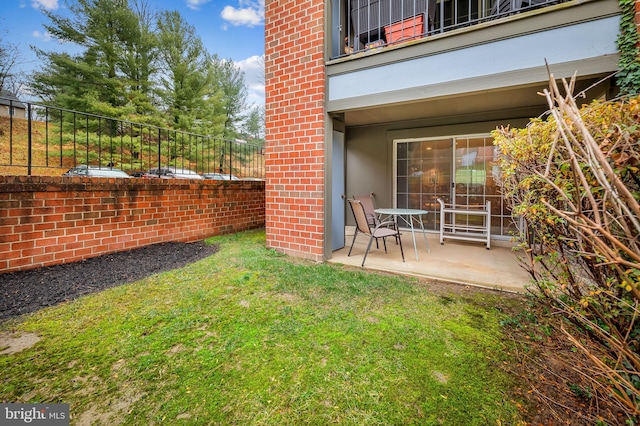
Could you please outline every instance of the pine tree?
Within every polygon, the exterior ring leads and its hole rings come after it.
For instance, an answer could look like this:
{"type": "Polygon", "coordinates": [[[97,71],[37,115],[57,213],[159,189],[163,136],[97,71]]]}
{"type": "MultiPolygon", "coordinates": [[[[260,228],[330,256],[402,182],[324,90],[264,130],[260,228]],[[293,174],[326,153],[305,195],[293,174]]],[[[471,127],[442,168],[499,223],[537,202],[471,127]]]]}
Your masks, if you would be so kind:
{"type": "Polygon", "coordinates": [[[217,88],[223,92],[223,107],[225,116],[224,129],[224,137],[230,139],[236,139],[240,134],[240,128],[241,124],[244,119],[243,113],[247,108],[246,104],[247,92],[246,85],[244,79],[244,73],[237,67],[233,61],[227,60],[221,60],[215,57],[213,63],[214,72],[215,76],[214,80],[217,88]]]}
{"type": "Polygon", "coordinates": [[[147,0],[75,0],[68,3],[69,17],[50,12],[45,12],[50,21],[44,28],[60,42],[75,45],[74,53],[36,51],[43,63],[41,69],[33,74],[30,83],[31,91],[48,104],[67,109],[138,122],[144,122],[214,137],[236,138],[240,135],[247,93],[243,73],[232,61],[222,60],[208,52],[193,27],[177,12],[162,11],[158,14],[151,13],[147,0]]]}
{"type": "Polygon", "coordinates": [[[160,13],[157,24],[158,30],[160,69],[164,69],[160,80],[162,84],[160,91],[164,105],[174,127],[178,129],[191,131],[198,116],[202,115],[204,104],[203,97],[212,77],[208,70],[209,55],[204,48],[201,39],[196,35],[194,27],[184,21],[180,14],[175,11],[170,12],[165,11],[160,13]]]}
{"type": "Polygon", "coordinates": [[[139,18],[129,7],[127,0],[78,0],[68,5],[72,16],[67,18],[49,11],[45,13],[52,23],[45,26],[46,30],[61,42],[74,44],[80,47],[80,53],[76,54],[36,51],[44,65],[41,69],[33,74],[31,84],[33,91],[43,99],[56,106],[116,118],[130,118],[139,113],[150,113],[152,109],[149,101],[151,87],[149,81],[151,70],[142,75],[137,71],[146,67],[139,59],[153,51],[154,43],[143,30],[139,18]]]}
{"type": "Polygon", "coordinates": [[[243,138],[254,144],[264,145],[264,139],[265,129],[264,125],[265,121],[265,115],[264,106],[257,106],[252,107],[246,117],[243,124],[243,138]]]}

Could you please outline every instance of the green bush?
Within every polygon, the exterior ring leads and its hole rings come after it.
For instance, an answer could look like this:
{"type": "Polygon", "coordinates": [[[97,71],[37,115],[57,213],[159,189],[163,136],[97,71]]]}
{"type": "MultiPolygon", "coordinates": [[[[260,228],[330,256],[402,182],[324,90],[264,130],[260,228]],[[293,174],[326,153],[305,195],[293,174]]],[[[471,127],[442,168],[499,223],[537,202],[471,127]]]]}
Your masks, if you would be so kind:
{"type": "Polygon", "coordinates": [[[637,423],[640,412],[640,323],[640,180],[638,172],[640,168],[640,97],[614,102],[596,102],[579,109],[572,97],[561,95],[553,83],[548,96],[554,107],[548,120],[535,119],[524,129],[499,129],[494,132],[495,143],[499,149],[502,174],[501,186],[514,214],[522,218],[525,225],[519,237],[527,255],[524,261],[534,284],[532,292],[538,296],[537,301],[552,308],[561,322],[571,321],[573,327],[563,326],[567,337],[577,349],[583,350],[591,364],[585,375],[592,378],[599,397],[609,399],[626,412],[630,423],[637,423]]]}

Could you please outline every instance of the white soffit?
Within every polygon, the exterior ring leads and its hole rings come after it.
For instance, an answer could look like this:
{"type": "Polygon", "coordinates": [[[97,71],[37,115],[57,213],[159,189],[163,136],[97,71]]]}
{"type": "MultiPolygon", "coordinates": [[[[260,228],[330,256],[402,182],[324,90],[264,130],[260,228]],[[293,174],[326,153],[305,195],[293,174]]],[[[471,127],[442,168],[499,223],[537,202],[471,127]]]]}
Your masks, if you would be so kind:
{"type": "Polygon", "coordinates": [[[328,77],[328,101],[338,101],[363,96],[368,96],[473,78],[494,76],[515,71],[545,66],[545,59],[550,65],[585,60],[598,57],[617,54],[616,39],[618,35],[620,16],[607,18],[544,31],[434,55],[328,77]]]}

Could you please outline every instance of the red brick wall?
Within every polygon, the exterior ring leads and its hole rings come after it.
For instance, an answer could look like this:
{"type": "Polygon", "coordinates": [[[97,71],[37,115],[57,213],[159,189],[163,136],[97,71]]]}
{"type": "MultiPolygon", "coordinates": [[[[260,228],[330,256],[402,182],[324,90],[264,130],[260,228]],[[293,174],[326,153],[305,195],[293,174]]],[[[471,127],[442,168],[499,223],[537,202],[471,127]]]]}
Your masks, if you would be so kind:
{"type": "Polygon", "coordinates": [[[640,32],[640,0],[636,0],[635,5],[635,21],[639,34],[640,32]]]}
{"type": "Polygon", "coordinates": [[[0,176],[0,273],[75,261],[107,253],[120,251],[157,243],[171,241],[191,242],[211,236],[265,227],[264,182],[256,181],[227,182],[150,179],[101,179],[81,177],[48,177],[0,176]]]}
{"type": "Polygon", "coordinates": [[[323,260],[324,230],[324,101],[325,85],[324,62],[324,0],[267,0],[265,7],[266,122],[266,229],[267,245],[276,250],[290,255],[319,261],[323,260]]]}

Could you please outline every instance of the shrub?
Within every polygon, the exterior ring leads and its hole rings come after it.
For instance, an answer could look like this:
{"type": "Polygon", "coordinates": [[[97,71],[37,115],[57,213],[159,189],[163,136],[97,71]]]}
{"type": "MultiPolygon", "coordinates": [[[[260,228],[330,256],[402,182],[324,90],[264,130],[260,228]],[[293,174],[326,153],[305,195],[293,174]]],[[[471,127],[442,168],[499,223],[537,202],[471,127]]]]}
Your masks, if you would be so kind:
{"type": "MultiPolygon", "coordinates": [[[[534,284],[531,290],[537,296],[537,301],[550,307],[564,323],[568,320],[576,327],[563,326],[564,333],[577,349],[584,351],[591,364],[583,374],[591,378],[599,395],[614,402],[628,414],[630,423],[637,422],[640,411],[640,323],[640,180],[638,171],[640,167],[640,98],[633,98],[610,102],[594,102],[579,109],[572,95],[562,96],[552,77],[550,88],[546,93],[551,108],[549,120],[533,119],[526,129],[501,128],[494,132],[502,173],[501,186],[514,214],[521,217],[525,225],[519,237],[526,253],[525,264],[534,284]]],[[[572,85],[564,81],[565,91],[570,94],[572,85]]]]}

